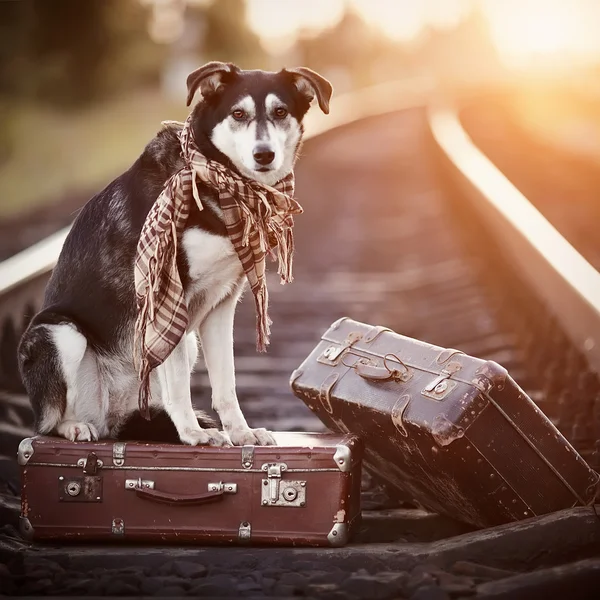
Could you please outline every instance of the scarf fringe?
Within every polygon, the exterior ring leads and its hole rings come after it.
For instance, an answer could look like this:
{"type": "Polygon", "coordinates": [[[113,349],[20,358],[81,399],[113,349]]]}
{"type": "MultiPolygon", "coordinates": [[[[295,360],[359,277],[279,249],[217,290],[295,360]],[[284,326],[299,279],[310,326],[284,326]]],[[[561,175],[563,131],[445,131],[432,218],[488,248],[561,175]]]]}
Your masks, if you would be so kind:
{"type": "Polygon", "coordinates": [[[146,420],[150,421],[150,415],[149,406],[151,399],[150,386],[150,376],[152,368],[147,358],[142,361],[140,372],[140,387],[138,399],[138,406],[142,417],[146,420]]]}
{"type": "Polygon", "coordinates": [[[263,282],[258,289],[254,291],[257,317],[257,343],[256,347],[259,352],[265,352],[270,342],[270,336],[271,332],[270,327],[272,323],[268,315],[268,290],[265,282],[263,282]]]}

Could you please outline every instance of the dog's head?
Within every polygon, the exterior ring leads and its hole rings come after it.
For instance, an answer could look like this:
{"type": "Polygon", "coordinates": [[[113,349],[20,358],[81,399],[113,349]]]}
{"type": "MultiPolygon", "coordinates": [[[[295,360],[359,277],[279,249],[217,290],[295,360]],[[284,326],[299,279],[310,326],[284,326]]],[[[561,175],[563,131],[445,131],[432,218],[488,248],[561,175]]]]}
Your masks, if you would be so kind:
{"type": "Polygon", "coordinates": [[[242,175],[271,186],[287,175],[293,168],[303,131],[302,121],[312,101],[315,97],[322,111],[327,114],[333,87],[326,79],[308,68],[284,69],[278,72],[269,72],[257,70],[243,71],[231,63],[211,62],[189,74],[187,81],[188,94],[187,103],[189,107],[196,92],[200,92],[203,98],[194,109],[193,122],[195,136],[201,151],[206,152],[206,145],[208,141],[221,153],[226,156],[242,175]]]}

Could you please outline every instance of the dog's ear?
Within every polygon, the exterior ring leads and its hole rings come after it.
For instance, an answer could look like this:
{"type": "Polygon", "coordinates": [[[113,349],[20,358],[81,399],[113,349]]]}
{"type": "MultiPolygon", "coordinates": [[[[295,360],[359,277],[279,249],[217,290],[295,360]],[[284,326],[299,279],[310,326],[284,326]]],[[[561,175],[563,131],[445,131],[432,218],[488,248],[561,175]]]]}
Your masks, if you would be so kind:
{"type": "Polygon", "coordinates": [[[187,88],[188,92],[186,105],[189,106],[196,92],[199,88],[202,95],[206,97],[215,92],[222,86],[222,80],[225,74],[236,72],[238,69],[233,64],[220,62],[216,61],[212,61],[197,69],[188,75],[187,80],[187,88]]]}
{"type": "Polygon", "coordinates": [[[325,114],[329,114],[329,104],[333,91],[333,87],[329,81],[311,69],[304,67],[300,67],[292,69],[284,69],[293,76],[294,84],[300,93],[310,101],[316,96],[318,101],[319,106],[325,114]]]}

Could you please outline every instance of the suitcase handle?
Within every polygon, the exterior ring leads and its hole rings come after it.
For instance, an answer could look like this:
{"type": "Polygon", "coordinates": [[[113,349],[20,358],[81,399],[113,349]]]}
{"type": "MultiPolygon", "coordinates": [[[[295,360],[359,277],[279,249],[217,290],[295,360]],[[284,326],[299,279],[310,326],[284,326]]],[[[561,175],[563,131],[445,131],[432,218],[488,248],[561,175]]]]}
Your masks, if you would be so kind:
{"type": "Polygon", "coordinates": [[[359,376],[365,379],[375,381],[383,381],[394,380],[407,381],[410,377],[410,369],[396,355],[389,353],[384,356],[383,361],[383,366],[378,366],[372,365],[359,361],[354,364],[354,369],[359,376]],[[399,371],[388,366],[388,358],[395,361],[403,367],[405,371],[399,371]]]}
{"type": "Polygon", "coordinates": [[[139,498],[159,503],[177,506],[193,506],[219,502],[223,499],[224,493],[223,489],[202,494],[178,494],[163,492],[158,490],[136,487],[135,492],[139,498]]]}

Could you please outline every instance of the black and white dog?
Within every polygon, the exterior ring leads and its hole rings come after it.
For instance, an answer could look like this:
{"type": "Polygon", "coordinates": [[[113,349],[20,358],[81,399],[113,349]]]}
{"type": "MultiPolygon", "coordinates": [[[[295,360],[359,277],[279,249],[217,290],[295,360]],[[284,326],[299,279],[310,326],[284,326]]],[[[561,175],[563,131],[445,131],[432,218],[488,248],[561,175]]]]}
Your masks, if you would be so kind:
{"type": "MultiPolygon", "coordinates": [[[[36,431],[41,434],[57,434],[73,441],[118,438],[124,424],[138,411],[139,380],[133,360],[133,343],[136,314],[133,265],[140,231],[149,211],[168,178],[183,167],[177,130],[166,126],[150,142],[134,164],[85,205],[69,233],[46,290],[43,306],[23,335],[18,352],[21,375],[34,410],[36,431]]],[[[233,348],[234,310],[244,288],[245,274],[220,217],[220,207],[211,189],[201,186],[203,211],[194,208],[179,244],[178,265],[184,287],[190,320],[188,333],[163,364],[151,374],[152,411],[166,411],[182,443],[215,445],[274,444],[273,436],[264,429],[250,429],[240,409],[236,393],[233,348]],[[212,387],[212,405],[220,417],[223,430],[202,427],[210,420],[198,419],[191,402],[190,376],[198,356],[198,334],[212,387]]],[[[292,171],[301,142],[304,116],[315,97],[326,114],[333,88],[327,80],[305,67],[277,72],[244,71],[229,63],[211,62],[188,75],[188,107],[197,91],[203,96],[193,110],[194,137],[202,154],[268,186],[276,183],[292,171]]]]}

